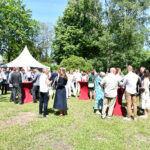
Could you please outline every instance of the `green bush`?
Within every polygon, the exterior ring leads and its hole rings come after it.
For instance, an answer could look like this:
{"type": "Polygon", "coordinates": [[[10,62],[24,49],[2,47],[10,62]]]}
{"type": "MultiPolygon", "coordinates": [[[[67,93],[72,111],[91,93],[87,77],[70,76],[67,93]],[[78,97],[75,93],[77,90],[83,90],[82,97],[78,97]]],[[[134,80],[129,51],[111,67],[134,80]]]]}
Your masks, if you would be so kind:
{"type": "Polygon", "coordinates": [[[82,57],[80,57],[72,55],[70,58],[66,59],[65,59],[60,63],[59,67],[65,67],[67,70],[68,71],[71,69],[76,70],[74,69],[79,69],[84,72],[86,72],[93,69],[92,65],[84,60],[82,57]]]}

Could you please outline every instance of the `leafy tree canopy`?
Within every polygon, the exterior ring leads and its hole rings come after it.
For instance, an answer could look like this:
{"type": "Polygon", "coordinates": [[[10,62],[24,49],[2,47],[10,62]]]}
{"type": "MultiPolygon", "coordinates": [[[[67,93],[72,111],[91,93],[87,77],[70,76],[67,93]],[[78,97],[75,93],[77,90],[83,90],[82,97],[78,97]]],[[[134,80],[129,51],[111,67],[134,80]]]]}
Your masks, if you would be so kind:
{"type": "Polygon", "coordinates": [[[29,49],[31,49],[32,52],[34,48],[33,43],[34,39],[37,34],[38,29],[37,24],[37,22],[31,19],[31,12],[30,10],[26,10],[22,0],[2,0],[0,3],[0,54],[5,56],[7,59],[7,61],[9,61],[13,59],[17,56],[18,56],[20,52],[24,47],[26,45],[28,45],[29,49]]]}
{"type": "Polygon", "coordinates": [[[64,16],[63,17],[58,19],[57,25],[55,27],[55,37],[53,41],[53,56],[58,63],[60,63],[64,58],[68,58],[72,55],[80,56],[87,59],[92,58],[99,52],[99,48],[97,44],[98,40],[98,38],[101,34],[102,30],[101,23],[102,25],[102,17],[101,6],[99,2],[99,0],[68,0],[68,5],[64,12],[64,16]]]}
{"type": "Polygon", "coordinates": [[[64,60],[60,63],[59,67],[64,67],[69,71],[70,69],[77,70],[75,69],[80,69],[82,71],[86,72],[92,70],[93,68],[91,64],[87,62],[81,57],[75,56],[74,55],[69,58],[65,59],[62,59],[64,60]]]}
{"type": "Polygon", "coordinates": [[[149,46],[149,39],[150,31],[147,26],[150,20],[150,15],[146,12],[150,5],[150,0],[144,0],[108,0],[102,1],[104,0],[68,0],[68,5],[64,12],[63,17],[59,18],[56,26],[55,27],[55,37],[52,44],[53,52],[53,57],[56,62],[60,63],[64,59],[68,58],[72,55],[80,56],[87,59],[93,66],[98,71],[102,69],[107,72],[111,67],[119,67],[125,69],[128,64],[132,65],[136,68],[139,68],[143,61],[145,61],[148,59],[144,47],[145,45],[149,46]]]}

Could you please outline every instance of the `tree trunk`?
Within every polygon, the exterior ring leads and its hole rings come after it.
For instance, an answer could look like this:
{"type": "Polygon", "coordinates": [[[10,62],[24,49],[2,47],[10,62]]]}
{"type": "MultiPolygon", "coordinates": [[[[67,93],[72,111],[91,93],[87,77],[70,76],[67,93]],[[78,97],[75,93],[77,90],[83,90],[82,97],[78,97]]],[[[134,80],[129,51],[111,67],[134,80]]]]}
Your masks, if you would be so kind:
{"type": "Polygon", "coordinates": [[[7,61],[10,62],[11,58],[11,49],[12,48],[8,47],[7,57],[7,61]]]}
{"type": "Polygon", "coordinates": [[[107,59],[107,72],[109,72],[110,68],[110,56],[108,56],[107,59]]]}

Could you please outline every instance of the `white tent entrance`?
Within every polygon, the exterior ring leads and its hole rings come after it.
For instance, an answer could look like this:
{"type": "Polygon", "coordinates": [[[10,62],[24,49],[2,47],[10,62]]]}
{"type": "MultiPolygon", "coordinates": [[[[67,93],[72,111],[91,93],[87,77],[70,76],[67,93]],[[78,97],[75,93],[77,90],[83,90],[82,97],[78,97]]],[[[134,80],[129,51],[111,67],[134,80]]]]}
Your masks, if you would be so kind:
{"type": "Polygon", "coordinates": [[[22,52],[17,58],[10,62],[2,66],[3,67],[15,67],[30,68],[28,67],[35,68],[45,68],[50,69],[49,67],[44,65],[40,63],[36,60],[33,58],[28,49],[26,45],[24,49],[22,52]]]}

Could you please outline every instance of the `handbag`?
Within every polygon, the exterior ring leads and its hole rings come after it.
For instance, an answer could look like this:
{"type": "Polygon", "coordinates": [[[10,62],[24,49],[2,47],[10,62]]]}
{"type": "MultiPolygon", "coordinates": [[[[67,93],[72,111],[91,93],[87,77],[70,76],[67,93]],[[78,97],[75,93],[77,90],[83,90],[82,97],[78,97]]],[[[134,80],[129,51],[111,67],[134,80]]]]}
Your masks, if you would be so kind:
{"type": "Polygon", "coordinates": [[[52,87],[49,87],[49,96],[53,95],[54,91],[53,91],[52,87]]]}
{"type": "Polygon", "coordinates": [[[94,83],[88,83],[88,88],[94,88],[94,83]]]}

